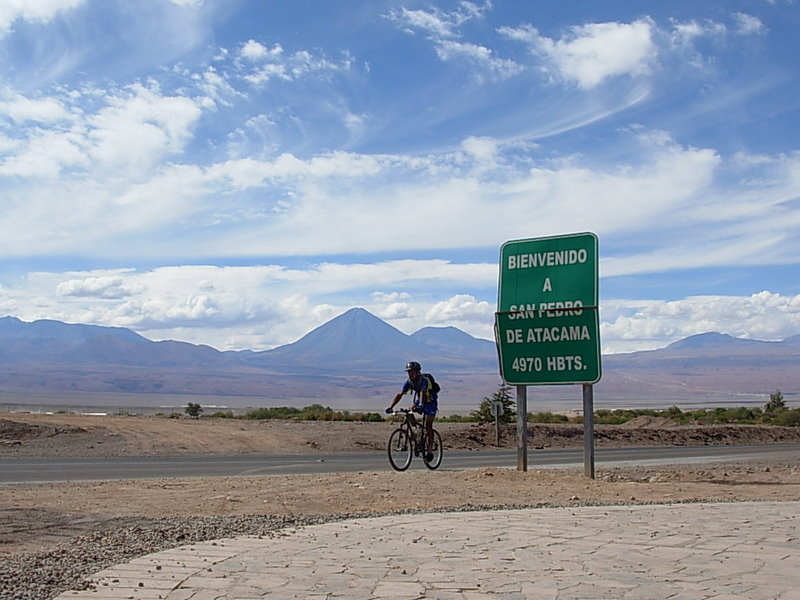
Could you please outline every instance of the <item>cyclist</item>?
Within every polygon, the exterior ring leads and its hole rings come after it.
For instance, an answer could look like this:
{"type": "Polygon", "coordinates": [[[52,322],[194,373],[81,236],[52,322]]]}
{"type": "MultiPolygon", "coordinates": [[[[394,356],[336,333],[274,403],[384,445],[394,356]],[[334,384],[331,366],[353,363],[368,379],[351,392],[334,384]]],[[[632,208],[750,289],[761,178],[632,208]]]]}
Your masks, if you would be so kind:
{"type": "MultiPolygon", "coordinates": [[[[413,404],[411,408],[414,412],[423,413],[423,422],[426,432],[427,445],[425,458],[429,461],[433,459],[432,447],[433,443],[433,423],[438,410],[438,395],[429,388],[430,380],[422,375],[422,367],[417,361],[409,361],[405,368],[409,378],[403,384],[402,391],[395,396],[386,411],[387,414],[391,413],[394,407],[406,393],[413,392],[413,404]]],[[[413,415],[410,415],[412,423],[416,426],[416,420],[413,415]]]]}

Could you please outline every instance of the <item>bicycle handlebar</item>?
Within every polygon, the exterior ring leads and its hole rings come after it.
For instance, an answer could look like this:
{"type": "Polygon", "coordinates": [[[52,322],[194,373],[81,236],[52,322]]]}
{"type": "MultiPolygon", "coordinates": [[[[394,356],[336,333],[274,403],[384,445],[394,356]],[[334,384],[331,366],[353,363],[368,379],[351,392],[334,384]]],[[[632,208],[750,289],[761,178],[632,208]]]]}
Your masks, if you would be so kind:
{"type": "Polygon", "coordinates": [[[406,415],[415,413],[422,414],[422,410],[409,409],[405,408],[400,408],[386,414],[394,415],[392,416],[401,415],[406,415]]]}

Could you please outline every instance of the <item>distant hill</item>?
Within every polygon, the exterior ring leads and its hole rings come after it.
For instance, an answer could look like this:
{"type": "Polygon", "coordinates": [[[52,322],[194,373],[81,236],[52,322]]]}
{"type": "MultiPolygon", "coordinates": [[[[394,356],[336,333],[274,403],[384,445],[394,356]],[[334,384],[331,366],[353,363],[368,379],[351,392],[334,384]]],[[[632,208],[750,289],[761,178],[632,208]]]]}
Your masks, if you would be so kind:
{"type": "MultiPolygon", "coordinates": [[[[175,341],[154,342],[126,328],[63,323],[49,320],[28,323],[11,316],[0,318],[0,401],[52,394],[69,402],[98,395],[132,394],[154,404],[163,396],[229,398],[235,403],[258,406],[281,404],[302,405],[315,402],[352,408],[381,407],[399,388],[404,377],[403,366],[409,359],[421,362],[424,370],[433,372],[443,387],[443,397],[451,407],[473,407],[479,399],[493,393],[500,383],[495,343],[474,337],[454,327],[425,327],[409,336],[362,308],[353,308],[315,329],[293,343],[266,351],[221,352],[211,347],[175,341]]],[[[790,402],[800,396],[800,334],[779,342],[740,339],[711,332],[691,336],[658,350],[603,356],[603,379],[595,386],[595,406],[718,405],[757,402],[779,388],[790,402]]],[[[529,411],[579,408],[580,391],[574,386],[539,386],[529,391],[529,411]]]]}
{"type": "Polygon", "coordinates": [[[376,396],[386,398],[401,385],[406,361],[419,360],[426,369],[452,382],[451,393],[466,388],[489,394],[499,382],[494,344],[471,336],[454,328],[427,328],[413,335],[405,334],[362,308],[354,308],[318,327],[295,342],[267,351],[221,352],[210,347],[174,341],[153,342],[127,329],[43,321],[27,323],[13,317],[0,318],[0,394],[15,398],[46,393],[105,394],[193,395],[253,398],[254,404],[313,402],[321,400],[334,405],[338,397],[371,403],[376,396]]]}
{"type": "Polygon", "coordinates": [[[353,308],[310,332],[296,342],[274,349],[254,354],[247,360],[250,364],[296,370],[309,369],[316,371],[354,371],[384,373],[400,373],[408,360],[417,360],[426,368],[446,371],[466,369],[492,373],[497,371],[495,346],[493,342],[477,339],[453,327],[439,328],[427,327],[411,335],[405,334],[362,308],[353,308]]]}
{"type": "Polygon", "coordinates": [[[786,398],[796,402],[800,396],[800,337],[794,336],[783,341],[765,341],[735,338],[728,335],[711,332],[691,336],[673,343],[662,349],[606,356],[603,360],[603,379],[598,386],[608,401],[614,402],[615,398],[634,406],[644,405],[653,398],[660,398],[663,404],[683,406],[704,405],[740,405],[747,402],[753,403],[762,398],[765,403],[771,392],[780,389],[786,398]]]}

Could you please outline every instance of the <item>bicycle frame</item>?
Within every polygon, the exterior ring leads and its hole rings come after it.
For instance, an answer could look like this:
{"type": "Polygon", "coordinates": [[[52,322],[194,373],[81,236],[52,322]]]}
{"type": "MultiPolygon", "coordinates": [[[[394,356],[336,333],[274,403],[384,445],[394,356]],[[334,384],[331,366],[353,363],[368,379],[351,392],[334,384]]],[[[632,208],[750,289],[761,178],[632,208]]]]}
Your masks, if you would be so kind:
{"type": "Polygon", "coordinates": [[[403,471],[409,467],[413,456],[422,456],[425,466],[434,471],[441,463],[442,455],[442,448],[441,437],[437,431],[433,429],[433,441],[430,454],[428,450],[426,419],[431,418],[424,414],[421,422],[414,417],[412,411],[404,408],[391,413],[395,415],[403,415],[403,420],[397,429],[390,435],[388,447],[389,461],[394,470],[403,471]]]}

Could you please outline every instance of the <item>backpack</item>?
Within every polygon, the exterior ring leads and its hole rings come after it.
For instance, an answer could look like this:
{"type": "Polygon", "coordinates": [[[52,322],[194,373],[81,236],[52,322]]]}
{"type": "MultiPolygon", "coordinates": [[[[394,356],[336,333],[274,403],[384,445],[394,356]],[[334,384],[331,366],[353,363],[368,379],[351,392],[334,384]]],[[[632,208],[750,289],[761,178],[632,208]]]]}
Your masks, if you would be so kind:
{"type": "Polygon", "coordinates": [[[429,390],[430,392],[438,395],[441,389],[440,385],[437,383],[432,374],[428,373],[424,373],[421,375],[429,380],[429,390]]]}

